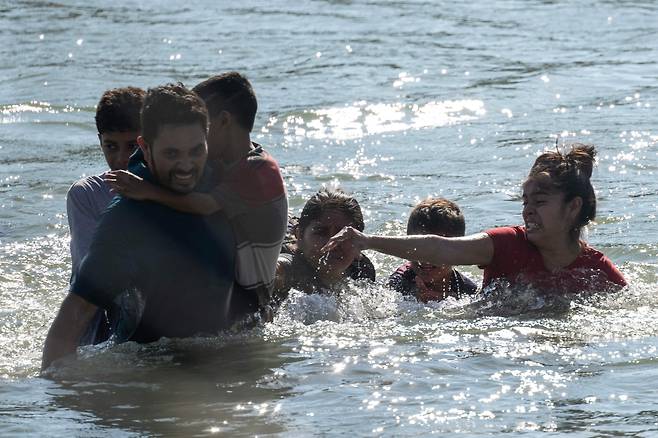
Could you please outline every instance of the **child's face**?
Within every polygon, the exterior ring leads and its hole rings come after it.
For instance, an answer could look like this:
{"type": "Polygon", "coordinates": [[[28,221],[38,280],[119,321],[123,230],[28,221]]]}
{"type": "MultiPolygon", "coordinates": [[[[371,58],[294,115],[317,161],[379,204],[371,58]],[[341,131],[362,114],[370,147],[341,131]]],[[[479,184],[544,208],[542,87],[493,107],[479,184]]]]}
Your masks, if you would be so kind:
{"type": "MultiPolygon", "coordinates": [[[[452,266],[448,265],[438,265],[438,266],[423,262],[413,261],[413,268],[417,276],[421,278],[426,283],[437,283],[443,280],[444,278],[448,278],[452,271],[452,266]]],[[[409,234],[421,234],[425,235],[430,234],[445,237],[446,234],[429,232],[416,229],[409,234]]]]}
{"type": "Polygon", "coordinates": [[[328,241],[333,236],[346,226],[354,226],[352,218],[345,213],[334,209],[324,210],[322,217],[316,220],[312,220],[305,229],[298,232],[298,239],[297,246],[306,260],[326,279],[333,279],[337,280],[342,278],[344,272],[357,257],[360,254],[352,248],[348,247],[339,247],[328,253],[321,253],[320,250],[328,241]]]}
{"type": "Polygon", "coordinates": [[[138,147],[137,138],[140,134],[139,131],[109,131],[98,135],[103,153],[110,170],[125,170],[128,166],[129,158],[138,147]]]}
{"type": "Polygon", "coordinates": [[[437,283],[444,279],[444,278],[448,278],[452,271],[452,266],[446,265],[441,265],[437,266],[425,263],[419,262],[413,262],[413,267],[416,274],[419,277],[426,283],[437,283]]]}

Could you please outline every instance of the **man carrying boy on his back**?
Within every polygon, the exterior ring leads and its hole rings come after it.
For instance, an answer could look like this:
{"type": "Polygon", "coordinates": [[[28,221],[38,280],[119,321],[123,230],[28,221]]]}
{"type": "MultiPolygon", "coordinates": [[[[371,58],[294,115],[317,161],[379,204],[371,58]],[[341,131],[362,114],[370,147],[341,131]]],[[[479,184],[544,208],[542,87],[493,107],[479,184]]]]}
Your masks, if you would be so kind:
{"type": "MultiPolygon", "coordinates": [[[[182,213],[153,202],[141,202],[125,198],[116,198],[99,223],[88,253],[75,274],[69,291],[48,333],[43,352],[42,369],[46,368],[54,361],[75,352],[81,337],[98,308],[118,311],[116,334],[119,341],[151,342],[163,337],[187,337],[202,334],[214,334],[243,320],[257,310],[257,299],[242,293],[233,293],[235,247],[230,225],[223,214],[203,216],[182,213]]],[[[201,178],[207,158],[207,135],[208,117],[206,107],[199,97],[179,84],[170,84],[148,90],[142,113],[143,135],[137,139],[146,159],[137,172],[146,180],[180,194],[193,192],[201,178]]]]}
{"type": "Polygon", "coordinates": [[[207,104],[210,120],[208,139],[208,163],[217,179],[212,187],[208,187],[183,195],[152,185],[127,172],[114,172],[107,178],[114,189],[122,195],[136,199],[151,200],[177,210],[194,214],[209,215],[221,210],[227,215],[231,224],[236,242],[236,282],[245,293],[257,295],[265,319],[271,318],[270,304],[276,269],[276,263],[287,227],[287,199],[283,180],[277,163],[260,145],[253,143],[250,137],[257,110],[257,100],[250,83],[244,76],[236,72],[229,72],[209,78],[192,89],[207,104]]]}
{"type": "MultiPolygon", "coordinates": [[[[415,296],[421,302],[440,301],[450,296],[456,298],[475,293],[478,288],[473,282],[451,266],[435,266],[413,261],[408,261],[399,267],[389,278],[389,286],[405,295],[415,296]]],[[[441,198],[429,198],[416,206],[412,211],[408,220],[407,229],[407,235],[430,234],[447,237],[465,236],[465,220],[458,206],[451,201],[441,198]]]]}

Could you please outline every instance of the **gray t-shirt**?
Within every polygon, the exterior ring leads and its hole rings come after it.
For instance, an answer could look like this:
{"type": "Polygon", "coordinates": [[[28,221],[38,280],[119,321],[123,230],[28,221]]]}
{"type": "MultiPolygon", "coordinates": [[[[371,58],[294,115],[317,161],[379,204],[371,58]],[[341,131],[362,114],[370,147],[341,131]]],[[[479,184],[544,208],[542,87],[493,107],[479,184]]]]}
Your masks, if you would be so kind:
{"type": "Polygon", "coordinates": [[[72,274],[77,271],[80,263],[87,253],[94,234],[102,214],[116,195],[110,191],[110,187],[103,179],[103,174],[99,174],[80,179],[71,186],[67,194],[67,213],[71,238],[70,247],[72,263],[72,274]]]}

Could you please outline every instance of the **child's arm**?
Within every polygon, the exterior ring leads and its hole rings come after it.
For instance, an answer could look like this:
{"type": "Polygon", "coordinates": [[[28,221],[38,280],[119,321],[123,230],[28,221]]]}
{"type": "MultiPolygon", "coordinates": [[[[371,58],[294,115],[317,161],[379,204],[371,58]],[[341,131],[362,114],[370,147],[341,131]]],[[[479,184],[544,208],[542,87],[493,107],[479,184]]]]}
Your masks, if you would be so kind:
{"type": "Polygon", "coordinates": [[[114,191],[129,198],[139,200],[150,200],[164,205],[173,209],[187,213],[203,215],[209,215],[223,209],[210,194],[196,192],[192,192],[187,194],[179,194],[153,184],[130,172],[121,170],[106,173],[104,178],[114,191]]]}

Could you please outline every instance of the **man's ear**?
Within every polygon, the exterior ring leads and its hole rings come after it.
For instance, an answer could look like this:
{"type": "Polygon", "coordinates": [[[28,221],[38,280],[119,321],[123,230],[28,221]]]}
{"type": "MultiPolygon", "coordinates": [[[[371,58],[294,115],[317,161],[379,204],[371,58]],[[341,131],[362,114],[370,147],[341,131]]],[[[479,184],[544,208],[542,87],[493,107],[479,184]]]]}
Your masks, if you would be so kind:
{"type": "Polygon", "coordinates": [[[144,158],[147,163],[151,162],[151,155],[152,151],[150,146],[146,141],[143,136],[138,136],[137,138],[137,142],[144,156],[144,158]]]}
{"type": "Polygon", "coordinates": [[[103,134],[99,133],[97,135],[98,137],[99,143],[102,147],[103,142],[102,139],[102,135],[103,134]]]}
{"type": "Polygon", "coordinates": [[[231,123],[232,119],[232,114],[225,110],[222,110],[216,117],[217,121],[221,127],[226,127],[231,123]]]}

